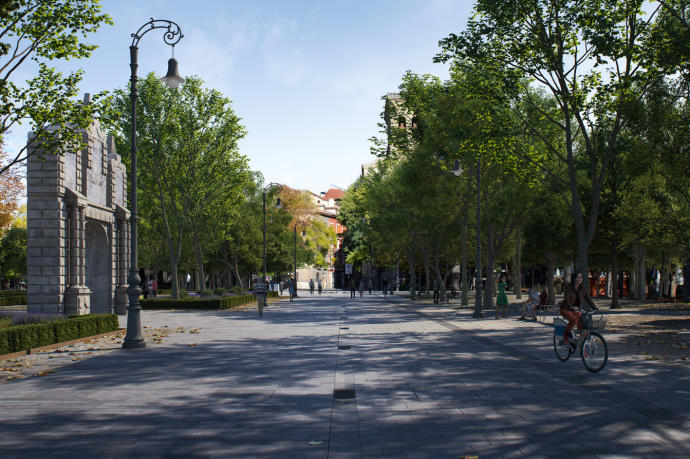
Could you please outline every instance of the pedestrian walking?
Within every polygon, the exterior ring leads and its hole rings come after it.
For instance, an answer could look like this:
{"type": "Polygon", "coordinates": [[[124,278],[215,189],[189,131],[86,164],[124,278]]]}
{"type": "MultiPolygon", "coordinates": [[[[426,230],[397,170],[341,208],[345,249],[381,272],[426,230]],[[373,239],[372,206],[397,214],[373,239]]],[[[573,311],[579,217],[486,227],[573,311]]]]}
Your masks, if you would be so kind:
{"type": "Polygon", "coordinates": [[[355,292],[356,288],[354,279],[350,279],[350,298],[354,298],[356,297],[355,292]]]}
{"type": "Polygon", "coordinates": [[[359,296],[361,297],[363,296],[364,286],[364,281],[361,279],[359,282],[359,289],[358,287],[359,292],[359,296]]]}
{"type": "Polygon", "coordinates": [[[370,277],[368,280],[368,289],[370,296],[372,293],[372,280],[370,277]]]}
{"type": "Polygon", "coordinates": [[[499,309],[501,306],[503,307],[502,316],[504,319],[506,316],[506,310],[508,305],[508,301],[506,291],[506,285],[504,273],[499,276],[498,291],[496,303],[496,311],[495,318],[498,319],[499,309]]]}
{"type": "Polygon", "coordinates": [[[434,304],[439,304],[440,302],[440,297],[439,284],[438,279],[434,278],[433,283],[433,300],[434,304]]]}
{"type": "Polygon", "coordinates": [[[290,278],[288,286],[289,289],[290,301],[293,301],[293,299],[296,295],[296,283],[294,279],[290,278]]]}
{"type": "Polygon", "coordinates": [[[382,284],[383,286],[382,290],[384,297],[387,293],[388,287],[388,283],[387,279],[384,279],[382,284]]]}
{"type": "Polygon", "coordinates": [[[319,295],[321,295],[323,290],[323,286],[322,281],[321,279],[318,280],[318,284],[317,286],[319,295]]]}
{"type": "Polygon", "coordinates": [[[157,296],[157,289],[158,285],[157,280],[155,277],[152,281],[152,296],[155,297],[157,296]]]}
{"type": "Polygon", "coordinates": [[[314,294],[315,285],[313,279],[310,279],[309,286],[310,290],[310,294],[314,294]]]}

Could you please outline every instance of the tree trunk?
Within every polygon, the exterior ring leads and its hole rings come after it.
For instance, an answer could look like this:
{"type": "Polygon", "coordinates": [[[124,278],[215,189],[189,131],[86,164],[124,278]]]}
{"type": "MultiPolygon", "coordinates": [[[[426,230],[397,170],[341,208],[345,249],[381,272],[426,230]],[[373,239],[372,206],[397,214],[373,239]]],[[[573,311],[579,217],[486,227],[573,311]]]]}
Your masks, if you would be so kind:
{"type": "Polygon", "coordinates": [[[513,267],[514,272],[513,287],[514,294],[515,294],[517,299],[521,299],[521,287],[522,289],[521,280],[521,230],[518,226],[517,233],[517,239],[515,257],[515,261],[513,267]]]}
{"type": "Polygon", "coordinates": [[[171,295],[173,299],[179,298],[179,290],[178,267],[178,262],[177,257],[171,255],[171,278],[172,276],[171,283],[171,295]]]}
{"type": "Polygon", "coordinates": [[[661,266],[660,279],[661,285],[659,290],[662,297],[669,297],[670,285],[669,279],[670,279],[668,266],[669,262],[669,256],[667,252],[662,252],[662,261],[661,266]]]}
{"type": "Polygon", "coordinates": [[[611,280],[612,284],[611,305],[611,309],[619,308],[619,301],[618,278],[618,261],[617,259],[618,255],[616,247],[613,247],[611,260],[612,262],[612,267],[611,280]]]}
{"type": "Polygon", "coordinates": [[[234,271],[235,277],[239,285],[243,290],[244,288],[244,282],[239,272],[238,267],[238,257],[236,253],[234,255],[234,271]]]}
{"type": "MultiPolygon", "coordinates": [[[[487,225],[487,253],[486,276],[486,281],[484,289],[485,292],[484,297],[484,305],[485,309],[490,309],[494,307],[494,257],[493,232],[490,226],[487,225]]],[[[486,217],[484,221],[487,221],[486,217]]]]}
{"type": "Polygon", "coordinates": [[[547,278],[547,287],[548,295],[547,304],[555,304],[555,293],[554,278],[556,259],[556,254],[551,252],[546,253],[547,265],[547,270],[546,274],[547,278]]]}
{"type": "Polygon", "coordinates": [[[200,281],[198,285],[199,287],[199,293],[203,294],[206,290],[206,284],[204,268],[203,263],[203,250],[200,242],[198,236],[194,242],[194,246],[196,258],[198,269],[199,279],[200,281]]]}
{"type": "Polygon", "coordinates": [[[410,277],[410,298],[414,300],[416,297],[416,271],[414,261],[414,257],[412,253],[412,249],[408,250],[407,258],[409,267],[410,277]]]}
{"type": "Polygon", "coordinates": [[[466,306],[469,304],[468,297],[469,286],[468,283],[468,259],[467,246],[468,224],[468,220],[465,215],[463,222],[462,249],[461,276],[461,286],[462,290],[461,297],[461,305],[466,306]]]}
{"type": "Polygon", "coordinates": [[[645,258],[644,247],[640,241],[637,241],[632,248],[632,252],[634,263],[634,298],[638,300],[646,300],[646,287],[645,258]]]}
{"type": "Polygon", "coordinates": [[[423,258],[423,262],[425,271],[425,281],[426,283],[424,291],[428,294],[429,293],[430,285],[430,259],[428,251],[424,254],[423,258]]]}

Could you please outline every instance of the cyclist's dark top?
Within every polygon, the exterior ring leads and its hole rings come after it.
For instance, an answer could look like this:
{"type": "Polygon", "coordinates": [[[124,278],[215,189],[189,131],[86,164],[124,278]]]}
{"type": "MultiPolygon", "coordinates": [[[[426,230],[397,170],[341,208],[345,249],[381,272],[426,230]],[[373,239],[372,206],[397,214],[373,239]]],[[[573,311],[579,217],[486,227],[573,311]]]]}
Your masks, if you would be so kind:
{"type": "Polygon", "coordinates": [[[582,285],[575,291],[571,284],[567,282],[564,289],[564,298],[560,305],[560,309],[562,309],[574,311],[574,307],[582,307],[583,303],[587,303],[591,309],[595,310],[597,309],[589,295],[587,293],[583,285],[582,285]]]}

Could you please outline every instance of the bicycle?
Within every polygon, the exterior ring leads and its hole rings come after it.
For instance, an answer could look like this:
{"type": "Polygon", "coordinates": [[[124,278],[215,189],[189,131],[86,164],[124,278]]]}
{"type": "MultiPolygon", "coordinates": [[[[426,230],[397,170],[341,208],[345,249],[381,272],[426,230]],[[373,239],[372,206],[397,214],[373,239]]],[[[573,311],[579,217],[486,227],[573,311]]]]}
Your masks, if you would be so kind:
{"type": "Polygon", "coordinates": [[[577,335],[573,335],[571,330],[570,342],[566,343],[561,340],[563,336],[568,322],[558,317],[554,318],[554,348],[557,358],[561,361],[565,361],[569,359],[570,355],[578,351],[585,367],[591,372],[595,373],[603,369],[608,359],[608,353],[607,344],[602,335],[593,329],[603,328],[604,324],[603,313],[597,311],[598,319],[593,318],[594,313],[590,311],[582,311],[582,315],[581,320],[582,328],[578,327],[577,335]]]}

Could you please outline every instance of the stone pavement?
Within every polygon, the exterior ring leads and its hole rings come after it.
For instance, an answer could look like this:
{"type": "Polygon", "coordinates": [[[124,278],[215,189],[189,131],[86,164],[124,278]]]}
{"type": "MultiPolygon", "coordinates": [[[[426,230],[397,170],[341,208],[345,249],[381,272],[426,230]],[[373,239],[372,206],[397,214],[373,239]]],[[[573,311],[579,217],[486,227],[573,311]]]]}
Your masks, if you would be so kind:
{"type": "Polygon", "coordinates": [[[520,456],[681,457],[690,452],[690,374],[686,368],[658,362],[617,357],[612,350],[608,365],[600,374],[589,374],[577,356],[562,364],[553,353],[550,327],[537,323],[489,319],[475,320],[468,313],[379,295],[349,300],[349,294],[303,295],[296,301],[271,305],[260,320],[254,310],[191,312],[143,312],[143,323],[154,330],[196,330],[189,332],[154,333],[159,343],[134,351],[115,350],[62,366],[54,373],[10,381],[0,387],[0,449],[3,457],[334,457],[491,457],[520,456]]]}

